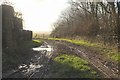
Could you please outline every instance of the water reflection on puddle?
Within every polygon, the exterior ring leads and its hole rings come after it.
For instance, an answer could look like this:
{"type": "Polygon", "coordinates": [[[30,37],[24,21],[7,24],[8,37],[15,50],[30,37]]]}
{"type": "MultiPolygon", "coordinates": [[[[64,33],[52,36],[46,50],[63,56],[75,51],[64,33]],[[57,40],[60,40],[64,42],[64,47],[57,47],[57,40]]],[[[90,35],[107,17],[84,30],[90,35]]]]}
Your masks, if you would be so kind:
{"type": "Polygon", "coordinates": [[[39,51],[43,54],[48,57],[50,57],[52,52],[53,52],[53,47],[52,47],[46,43],[40,46],[41,47],[31,48],[35,51],[39,51]]]}
{"type": "Polygon", "coordinates": [[[21,71],[22,72],[26,75],[30,75],[31,73],[39,71],[41,67],[42,68],[44,66],[43,63],[41,63],[42,58],[44,58],[44,56],[49,58],[50,57],[53,50],[53,48],[49,45],[46,43],[40,46],[41,47],[32,48],[34,51],[38,51],[42,54],[35,55],[35,58],[31,58],[32,63],[31,61],[30,64],[23,64],[18,67],[21,71]]]}
{"type": "Polygon", "coordinates": [[[52,47],[48,45],[44,46],[42,46],[35,48],[31,48],[35,51],[41,51],[45,50],[48,51],[52,51],[52,47]]]}
{"type": "Polygon", "coordinates": [[[40,68],[44,66],[43,65],[35,64],[34,63],[29,65],[24,64],[20,65],[19,68],[20,69],[21,69],[23,73],[27,74],[31,74],[30,73],[35,71],[40,68]]]}

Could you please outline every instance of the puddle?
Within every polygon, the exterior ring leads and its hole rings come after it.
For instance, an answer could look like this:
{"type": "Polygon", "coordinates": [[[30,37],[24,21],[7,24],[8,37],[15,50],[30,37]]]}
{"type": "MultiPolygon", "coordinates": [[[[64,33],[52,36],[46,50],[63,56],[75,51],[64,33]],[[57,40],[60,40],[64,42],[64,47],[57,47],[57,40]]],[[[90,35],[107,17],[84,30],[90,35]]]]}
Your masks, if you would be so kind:
{"type": "Polygon", "coordinates": [[[48,58],[50,56],[53,51],[53,50],[52,46],[48,45],[47,41],[46,43],[45,41],[44,44],[39,47],[33,48],[31,48],[35,51],[39,51],[43,54],[45,54],[48,58]]]}
{"type": "Polygon", "coordinates": [[[42,46],[35,48],[31,48],[35,51],[41,51],[45,50],[48,51],[52,51],[52,47],[49,45],[45,45],[47,46],[42,46]]]}
{"type": "Polygon", "coordinates": [[[24,69],[25,67],[25,69],[29,67],[25,64],[20,65],[18,68],[20,69],[24,69]]]}
{"type": "Polygon", "coordinates": [[[43,65],[35,64],[34,63],[29,65],[24,64],[20,65],[19,68],[20,69],[21,69],[24,74],[27,75],[32,74],[30,73],[36,72],[36,70],[41,68],[42,66],[43,68],[43,65]]]}
{"type": "Polygon", "coordinates": [[[50,57],[53,50],[53,48],[49,45],[46,43],[45,43],[39,47],[33,48],[31,48],[35,51],[39,51],[41,53],[37,55],[35,55],[35,58],[31,58],[31,62],[28,64],[23,64],[18,67],[24,75],[29,75],[36,72],[40,70],[40,67],[41,69],[44,65],[43,61],[42,63],[39,63],[43,60],[41,59],[45,57],[44,56],[49,58],[50,57]]]}

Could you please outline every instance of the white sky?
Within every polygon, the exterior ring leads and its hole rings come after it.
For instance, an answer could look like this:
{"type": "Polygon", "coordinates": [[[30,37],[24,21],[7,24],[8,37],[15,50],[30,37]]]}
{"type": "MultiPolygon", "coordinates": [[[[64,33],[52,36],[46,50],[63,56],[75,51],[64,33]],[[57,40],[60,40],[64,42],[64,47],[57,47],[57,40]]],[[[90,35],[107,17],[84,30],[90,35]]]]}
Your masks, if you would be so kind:
{"type": "Polygon", "coordinates": [[[16,8],[20,10],[23,14],[23,16],[25,23],[25,29],[35,31],[50,31],[52,30],[52,26],[51,25],[57,20],[59,15],[60,15],[61,11],[62,11],[68,6],[67,1],[68,0],[8,0],[10,1],[14,4],[16,8]]]}

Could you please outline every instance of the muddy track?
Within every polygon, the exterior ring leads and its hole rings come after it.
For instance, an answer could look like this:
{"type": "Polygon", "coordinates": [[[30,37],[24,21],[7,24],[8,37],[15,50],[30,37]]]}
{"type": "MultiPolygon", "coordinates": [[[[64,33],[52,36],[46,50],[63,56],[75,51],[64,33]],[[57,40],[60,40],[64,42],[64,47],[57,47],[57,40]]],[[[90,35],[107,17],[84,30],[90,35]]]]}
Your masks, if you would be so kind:
{"type": "Polygon", "coordinates": [[[44,78],[49,68],[48,66],[50,62],[51,58],[53,58],[60,54],[61,53],[74,54],[86,60],[92,65],[101,73],[102,73],[103,77],[106,78],[118,78],[118,68],[117,64],[113,63],[108,60],[104,60],[102,56],[101,55],[97,55],[97,54],[90,51],[88,50],[90,49],[86,49],[80,46],[74,45],[74,44],[63,41],[57,41],[45,40],[44,44],[45,43],[44,47],[48,48],[47,47],[46,45],[50,44],[49,45],[53,47],[54,52],[51,53],[51,50],[50,53],[45,50],[41,50],[36,54],[35,55],[35,56],[30,59],[32,60],[27,62],[29,63],[23,65],[23,67],[17,70],[12,71],[8,74],[6,74],[6,78],[29,78],[27,79],[34,78],[44,78]],[[31,62],[33,66],[36,66],[41,65],[43,66],[32,70],[30,66],[31,62]],[[26,74],[24,73],[27,73],[23,71],[26,71],[28,70],[30,71],[26,74]]]}
{"type": "Polygon", "coordinates": [[[118,78],[118,75],[116,73],[117,69],[116,71],[112,69],[111,69],[107,66],[104,64],[106,63],[102,63],[101,59],[100,61],[100,58],[94,56],[90,56],[86,53],[81,51],[81,50],[73,48],[71,48],[75,50],[73,51],[79,56],[85,58],[83,59],[88,59],[86,60],[90,62],[88,63],[90,63],[95,67],[102,73],[103,73],[105,78],[118,78]]]}
{"type": "Polygon", "coordinates": [[[50,52],[49,54],[49,50],[47,52],[47,48],[48,50],[50,48],[51,49],[46,42],[44,42],[44,43],[41,47],[35,48],[34,47],[35,51],[34,53],[33,51],[34,56],[32,56],[30,60],[25,60],[25,62],[19,66],[17,67],[19,68],[8,71],[7,72],[3,74],[3,78],[28,78],[26,79],[35,78],[43,78],[46,73],[48,69],[48,67],[47,67],[49,62],[51,58],[51,55],[50,53],[53,53],[50,51],[50,52]]]}
{"type": "MultiPolygon", "coordinates": [[[[62,41],[56,40],[58,41],[53,41],[53,43],[58,45],[61,44],[63,46],[67,46],[67,48],[70,48],[68,49],[72,51],[70,52],[74,52],[72,53],[83,58],[87,60],[88,62],[89,60],[89,63],[93,65],[97,70],[101,72],[105,79],[106,78],[118,78],[118,72],[119,74],[118,68],[118,64],[113,62],[109,62],[111,61],[109,60],[102,59],[104,58],[102,56],[92,52],[86,49],[81,48],[80,46],[74,45],[74,44],[63,41],[62,41]]],[[[47,41],[50,42],[52,41],[47,41]]],[[[63,50],[66,48],[62,47],[65,48],[63,50]]]]}

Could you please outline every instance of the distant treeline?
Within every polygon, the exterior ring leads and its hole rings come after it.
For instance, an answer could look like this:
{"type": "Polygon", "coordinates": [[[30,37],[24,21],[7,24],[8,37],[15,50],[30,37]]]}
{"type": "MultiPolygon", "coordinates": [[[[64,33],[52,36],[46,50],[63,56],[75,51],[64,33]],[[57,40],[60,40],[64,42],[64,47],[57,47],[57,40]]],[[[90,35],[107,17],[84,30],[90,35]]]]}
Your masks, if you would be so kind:
{"type": "Polygon", "coordinates": [[[50,34],[50,32],[33,32],[33,38],[48,38],[50,34]]]}

